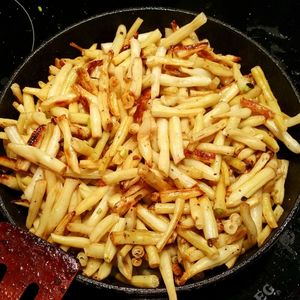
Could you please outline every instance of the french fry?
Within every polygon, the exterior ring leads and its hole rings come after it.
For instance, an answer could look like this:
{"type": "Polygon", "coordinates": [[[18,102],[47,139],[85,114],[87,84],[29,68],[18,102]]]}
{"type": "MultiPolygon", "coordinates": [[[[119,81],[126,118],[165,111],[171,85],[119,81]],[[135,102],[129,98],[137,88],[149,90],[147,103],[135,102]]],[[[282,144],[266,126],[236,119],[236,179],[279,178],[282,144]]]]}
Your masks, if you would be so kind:
{"type": "Polygon", "coordinates": [[[242,203],[240,206],[240,212],[242,220],[247,230],[247,234],[248,238],[245,242],[245,247],[249,248],[255,244],[257,240],[257,233],[256,226],[251,216],[250,211],[250,206],[246,203],[242,203]]]}
{"type": "Polygon", "coordinates": [[[192,277],[196,274],[208,269],[210,269],[223,264],[230,260],[233,257],[238,254],[240,250],[240,246],[236,244],[232,244],[234,245],[228,245],[223,247],[219,249],[219,255],[218,257],[213,259],[208,257],[203,258],[196,262],[191,268],[184,272],[183,276],[180,278],[179,282],[181,285],[185,283],[188,279],[192,277]]]}
{"type": "Polygon", "coordinates": [[[92,244],[88,244],[85,248],[84,246],[84,251],[87,256],[90,257],[101,259],[105,258],[104,257],[104,252],[105,244],[103,243],[90,243],[92,244]]]}
{"type": "Polygon", "coordinates": [[[109,189],[106,187],[98,187],[96,191],[91,193],[84,199],[78,204],[75,210],[76,211],[76,215],[79,215],[88,210],[100,201],[107,191],[109,189]]]}
{"type": "Polygon", "coordinates": [[[145,224],[156,231],[160,232],[164,232],[166,231],[168,227],[168,223],[167,223],[148,210],[148,209],[139,204],[137,206],[137,215],[144,223],[145,224]]]}
{"type": "Polygon", "coordinates": [[[276,175],[273,169],[269,167],[266,167],[257,173],[247,181],[241,185],[237,191],[232,192],[226,200],[226,203],[227,207],[233,207],[240,204],[241,202],[242,197],[249,197],[255,193],[258,190],[269,181],[273,179],[276,175]]]}
{"type": "Polygon", "coordinates": [[[65,180],[62,190],[60,193],[59,197],[55,202],[51,211],[51,215],[50,216],[51,222],[48,222],[46,232],[48,233],[53,231],[53,230],[59,223],[61,221],[68,210],[68,209],[72,194],[78,185],[79,181],[75,179],[69,179],[69,178],[65,180]]]}
{"type": "Polygon", "coordinates": [[[98,106],[94,103],[90,103],[89,107],[90,111],[90,119],[89,117],[91,129],[91,134],[93,138],[97,138],[101,137],[102,131],[101,119],[101,115],[98,106]]]}
{"type": "Polygon", "coordinates": [[[132,38],[137,31],[138,33],[138,30],[142,23],[143,23],[143,19],[142,19],[139,17],[138,17],[127,32],[126,36],[126,40],[130,40],[131,36],[132,38]]]}
{"type": "Polygon", "coordinates": [[[141,245],[156,245],[157,243],[161,238],[162,234],[157,232],[142,230],[136,230],[128,231],[124,231],[116,232],[112,232],[111,235],[112,242],[116,245],[125,245],[129,244],[134,245],[136,244],[141,245]]]}
{"type": "Polygon", "coordinates": [[[137,136],[138,148],[140,153],[143,157],[144,158],[146,163],[150,166],[152,165],[152,151],[150,139],[151,129],[151,116],[149,112],[145,112],[143,115],[142,123],[137,134],[137,136]]]}
{"type": "MultiPolygon", "coordinates": [[[[263,229],[258,235],[257,238],[258,246],[261,247],[264,242],[268,237],[270,234],[272,230],[272,228],[268,225],[266,225],[263,229]]],[[[276,222],[278,222],[279,219],[283,213],[284,210],[283,210],[282,206],[279,205],[278,204],[274,210],[274,214],[276,222]]]]}
{"type": "Polygon", "coordinates": [[[183,149],[182,132],[179,117],[175,116],[174,116],[169,119],[169,132],[170,150],[174,163],[177,164],[185,157],[183,149]]]}
{"type": "Polygon", "coordinates": [[[68,122],[65,116],[65,115],[62,116],[57,118],[57,121],[60,128],[63,134],[64,138],[64,150],[66,154],[66,157],[68,164],[72,170],[76,173],[80,173],[79,167],[78,164],[78,159],[76,154],[73,148],[71,143],[72,137],[71,130],[68,122]]]}
{"type": "Polygon", "coordinates": [[[199,202],[201,210],[202,210],[203,222],[203,229],[204,235],[207,240],[215,238],[219,237],[218,236],[218,231],[216,219],[214,215],[211,201],[206,196],[202,196],[204,197],[201,197],[199,202]]]}
{"type": "Polygon", "coordinates": [[[62,174],[66,168],[66,165],[59,160],[50,156],[44,152],[39,149],[32,146],[17,144],[10,143],[9,145],[8,143],[8,148],[15,153],[20,156],[35,164],[40,165],[44,167],[57,173],[62,174]]]}
{"type": "Polygon", "coordinates": [[[102,280],[109,276],[111,274],[112,268],[113,267],[112,263],[103,262],[100,266],[98,270],[98,272],[96,276],[95,276],[97,280],[102,280]]]}
{"type": "Polygon", "coordinates": [[[138,169],[138,174],[148,185],[152,187],[158,191],[162,191],[171,189],[171,186],[160,176],[159,176],[152,170],[145,165],[143,165],[141,164],[138,169]]]}
{"type": "MultiPolygon", "coordinates": [[[[175,204],[173,203],[155,203],[154,208],[155,213],[158,214],[173,214],[174,212],[175,204]]],[[[191,214],[190,205],[186,203],[184,206],[183,213],[184,214],[191,214]]]]}
{"type": "Polygon", "coordinates": [[[230,191],[231,189],[233,191],[238,189],[241,185],[254,176],[258,172],[263,169],[269,160],[270,159],[270,155],[267,153],[263,153],[250,172],[246,174],[241,175],[230,187],[230,191]]]}
{"type": "Polygon", "coordinates": [[[184,77],[179,77],[173,76],[166,74],[161,74],[160,79],[160,85],[165,86],[185,87],[203,87],[207,86],[211,83],[211,79],[207,77],[194,76],[184,77]]]}
{"type": "Polygon", "coordinates": [[[41,237],[45,237],[44,233],[45,233],[46,228],[50,218],[52,208],[54,204],[56,196],[61,188],[61,183],[59,182],[57,182],[47,194],[46,201],[45,199],[45,204],[42,210],[40,220],[39,225],[35,233],[36,235],[41,237]]]}
{"type": "Polygon", "coordinates": [[[266,98],[268,104],[272,110],[276,113],[274,117],[274,121],[280,130],[281,131],[286,131],[286,126],[283,120],[282,113],[276,98],[274,96],[272,92],[268,82],[263,71],[260,66],[257,66],[253,68],[252,67],[251,72],[253,76],[256,81],[257,85],[261,88],[262,92],[266,98]]]}
{"type": "Polygon", "coordinates": [[[87,276],[91,276],[96,273],[99,268],[101,265],[101,261],[98,259],[93,258],[89,258],[86,266],[83,271],[83,275],[84,274],[87,276]]]}
{"type": "Polygon", "coordinates": [[[113,41],[111,49],[113,53],[114,56],[118,55],[122,48],[125,41],[125,39],[127,32],[126,27],[122,24],[120,25],[119,25],[117,30],[116,33],[115,37],[113,41]]]}
{"type": "Polygon", "coordinates": [[[163,234],[161,240],[157,243],[156,248],[157,246],[158,251],[162,251],[168,240],[171,236],[176,227],[179,220],[183,212],[184,206],[184,199],[178,198],[177,200],[176,198],[175,204],[174,213],[171,219],[167,229],[163,234]]]}
{"type": "Polygon", "coordinates": [[[198,114],[203,112],[203,108],[200,108],[182,109],[174,107],[169,107],[159,104],[156,102],[155,101],[152,105],[151,112],[154,117],[169,118],[174,117],[172,116],[183,117],[187,117],[194,116],[198,114]]]}
{"type": "Polygon", "coordinates": [[[85,224],[83,223],[69,223],[67,226],[68,231],[73,232],[71,233],[76,233],[86,235],[90,235],[93,229],[93,227],[85,224]]]}
{"type": "Polygon", "coordinates": [[[49,90],[47,97],[50,98],[53,96],[55,96],[60,95],[63,84],[72,68],[72,64],[68,63],[66,63],[60,70],[57,75],[56,75],[53,83],[49,90]]]}
{"type": "Polygon", "coordinates": [[[208,180],[215,181],[217,181],[218,180],[220,176],[209,166],[208,166],[200,161],[193,159],[186,158],[183,162],[187,167],[193,167],[201,171],[202,175],[202,177],[208,180]]]}
{"type": "Polygon", "coordinates": [[[164,175],[168,175],[169,173],[169,168],[170,162],[169,164],[170,159],[169,142],[169,136],[168,134],[169,130],[168,128],[169,124],[167,120],[163,118],[159,118],[157,121],[157,132],[158,146],[160,151],[159,154],[158,168],[162,171],[164,175]]]}
{"type": "Polygon", "coordinates": [[[218,249],[213,246],[214,247],[210,247],[207,242],[207,240],[200,235],[191,230],[189,230],[177,229],[177,233],[183,238],[186,240],[198,249],[204,252],[207,256],[212,257],[214,257],[218,255],[218,249]]]}
{"type": "Polygon", "coordinates": [[[146,275],[133,275],[130,280],[127,279],[120,274],[118,272],[115,277],[116,277],[116,279],[126,284],[129,284],[136,287],[141,288],[157,288],[159,285],[159,278],[156,276],[158,275],[150,275],[152,274],[146,275]]]}
{"type": "Polygon", "coordinates": [[[34,193],[34,197],[31,199],[30,203],[27,217],[26,222],[26,226],[29,230],[30,229],[34,221],[37,216],[41,206],[44,194],[46,190],[46,184],[47,184],[45,180],[38,180],[35,185],[34,193]]]}
{"type": "Polygon", "coordinates": [[[113,172],[103,175],[103,179],[106,184],[114,184],[124,180],[132,179],[138,175],[138,169],[136,168],[129,168],[131,169],[122,170],[113,172]]]}
{"type": "Polygon", "coordinates": [[[92,232],[90,234],[90,240],[92,243],[99,242],[104,235],[108,232],[109,232],[112,227],[119,221],[119,216],[116,214],[110,214],[110,215],[101,220],[94,228],[92,232]]]}
{"type": "Polygon", "coordinates": [[[282,204],[284,199],[285,188],[284,186],[286,179],[288,171],[289,163],[289,161],[285,160],[279,160],[279,164],[278,171],[280,172],[280,176],[279,177],[276,181],[274,187],[274,189],[272,193],[272,197],[274,201],[275,204],[282,204]]]}
{"type": "Polygon", "coordinates": [[[223,129],[227,125],[227,121],[224,119],[218,122],[203,129],[198,131],[199,132],[194,133],[192,141],[199,141],[212,135],[223,129]]]}
{"type": "Polygon", "coordinates": [[[272,228],[277,228],[278,226],[275,218],[274,213],[272,209],[271,197],[269,193],[263,193],[262,198],[262,212],[265,219],[268,225],[272,228]]]}
{"type": "MultiPolygon", "coordinates": [[[[98,200],[98,203],[91,215],[86,219],[86,224],[90,226],[94,226],[100,222],[106,215],[108,211],[109,207],[108,206],[108,200],[113,196],[114,190],[110,188],[109,188],[104,191],[104,193],[97,199],[101,199],[100,201],[98,200]]],[[[93,197],[92,193],[91,195],[87,197],[93,197]]],[[[100,192],[101,188],[100,187],[98,191],[100,192]]]]}
{"type": "Polygon", "coordinates": [[[172,267],[171,259],[170,254],[167,250],[163,250],[160,255],[160,265],[159,269],[166,287],[169,299],[173,300],[177,299],[176,291],[174,281],[172,267]]]}
{"type": "Polygon", "coordinates": [[[73,236],[67,236],[57,235],[53,233],[52,232],[51,237],[54,242],[65,246],[77,248],[83,248],[87,247],[90,243],[90,241],[88,238],[73,236]]]}
{"type": "MultiPolygon", "coordinates": [[[[112,242],[110,238],[108,238],[105,245],[104,252],[104,259],[106,263],[110,263],[113,259],[116,253],[117,253],[117,249],[115,245],[112,242]]],[[[126,222],[125,218],[120,218],[118,222],[118,223],[115,224],[111,230],[111,232],[117,231],[121,231],[125,229],[125,222],[126,222]]]]}
{"type": "Polygon", "coordinates": [[[160,194],[160,199],[162,203],[170,202],[174,201],[178,198],[187,199],[199,196],[203,193],[202,192],[199,188],[195,187],[196,188],[181,189],[173,190],[161,191],[160,194]]]}
{"type": "Polygon", "coordinates": [[[178,30],[173,33],[165,39],[161,41],[161,45],[167,48],[168,48],[173,45],[175,45],[182,41],[185,38],[204,24],[206,23],[207,19],[205,15],[206,14],[201,13],[195,17],[193,21],[189,23],[182,27],[178,30]]]}

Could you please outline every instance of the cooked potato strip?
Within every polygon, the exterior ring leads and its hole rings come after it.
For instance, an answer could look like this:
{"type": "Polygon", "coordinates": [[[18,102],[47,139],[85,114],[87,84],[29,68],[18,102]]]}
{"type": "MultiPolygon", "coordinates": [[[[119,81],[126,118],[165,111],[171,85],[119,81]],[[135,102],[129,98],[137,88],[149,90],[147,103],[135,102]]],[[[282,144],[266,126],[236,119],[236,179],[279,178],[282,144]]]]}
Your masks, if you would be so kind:
{"type": "Polygon", "coordinates": [[[198,249],[204,252],[207,256],[212,257],[216,257],[218,254],[218,249],[215,247],[214,246],[210,247],[207,242],[207,240],[200,235],[191,230],[189,230],[177,229],[177,233],[183,238],[198,249]]]}
{"type": "Polygon", "coordinates": [[[170,146],[169,137],[169,133],[168,135],[169,129],[168,129],[169,124],[167,120],[163,118],[159,118],[157,121],[157,135],[159,151],[159,157],[158,166],[159,170],[163,172],[164,175],[168,176],[169,172],[170,161],[170,157],[169,144],[170,146]]]}
{"type": "Polygon", "coordinates": [[[111,234],[111,238],[114,244],[117,245],[131,244],[132,245],[138,244],[139,245],[156,245],[159,240],[161,239],[162,234],[156,232],[144,230],[136,230],[128,231],[124,231],[116,232],[112,232],[111,234]]]}
{"type": "Polygon", "coordinates": [[[90,241],[88,238],[73,236],[67,236],[57,235],[53,233],[52,232],[51,237],[54,242],[64,246],[72,247],[77,248],[83,248],[87,247],[90,243],[90,241]]]}
{"type": "Polygon", "coordinates": [[[119,220],[119,216],[116,214],[110,214],[103,219],[95,226],[93,230],[90,234],[90,240],[92,243],[99,242],[104,235],[109,232],[112,228],[119,220]]]}
{"type": "Polygon", "coordinates": [[[30,146],[18,144],[9,143],[7,147],[12,151],[18,155],[22,157],[35,164],[40,165],[44,167],[57,173],[61,174],[65,171],[66,167],[66,165],[59,160],[50,156],[44,152],[39,149],[32,146],[30,146]]]}
{"type": "Polygon", "coordinates": [[[185,283],[188,279],[199,273],[204,271],[205,270],[210,269],[223,264],[230,260],[233,257],[238,254],[240,250],[240,246],[236,244],[231,244],[233,245],[227,245],[219,249],[219,254],[217,258],[213,258],[205,257],[199,260],[194,264],[188,270],[184,272],[183,276],[181,277],[179,281],[181,285],[185,283]]]}
{"type": "Polygon", "coordinates": [[[44,180],[38,180],[35,185],[34,194],[34,195],[30,202],[28,213],[26,221],[26,226],[29,230],[30,229],[33,223],[39,212],[40,208],[42,204],[44,194],[46,190],[46,188],[47,182],[44,180]]]}
{"type": "Polygon", "coordinates": [[[168,225],[168,227],[166,231],[163,234],[160,241],[158,242],[156,246],[158,250],[158,251],[162,251],[168,240],[171,236],[176,227],[179,220],[183,212],[184,206],[184,199],[178,198],[177,200],[176,198],[175,204],[174,213],[168,225]]]}
{"type": "Polygon", "coordinates": [[[53,230],[59,223],[61,221],[68,210],[68,209],[72,194],[75,190],[79,183],[79,181],[75,179],[71,179],[70,178],[66,179],[62,189],[51,210],[50,218],[51,222],[48,222],[47,228],[46,232],[48,233],[53,231],[53,230]]]}
{"type": "Polygon", "coordinates": [[[160,255],[160,264],[159,269],[166,287],[169,299],[171,300],[175,300],[177,299],[176,290],[174,282],[174,277],[172,269],[172,265],[170,253],[166,250],[163,250],[160,255]]]}
{"type": "Polygon", "coordinates": [[[206,23],[207,19],[204,13],[201,13],[198,15],[189,23],[177,30],[169,36],[161,41],[161,45],[167,48],[169,48],[169,47],[177,44],[187,37],[192,33],[195,31],[204,24],[206,23]]]}

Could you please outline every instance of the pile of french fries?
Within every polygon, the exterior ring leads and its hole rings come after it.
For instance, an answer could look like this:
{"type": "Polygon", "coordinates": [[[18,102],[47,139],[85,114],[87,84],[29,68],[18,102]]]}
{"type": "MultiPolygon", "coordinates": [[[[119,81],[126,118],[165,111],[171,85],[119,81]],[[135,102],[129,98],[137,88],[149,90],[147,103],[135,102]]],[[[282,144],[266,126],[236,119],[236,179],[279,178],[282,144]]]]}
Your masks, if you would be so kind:
{"type": "Polygon", "coordinates": [[[1,172],[0,183],[22,192],[15,203],[29,208],[25,226],[36,235],[58,245],[66,251],[77,248],[83,274],[98,280],[113,276],[124,283],[143,288],[157,288],[163,281],[170,299],[176,299],[176,285],[184,285],[190,278],[201,279],[204,271],[222,265],[231,268],[241,254],[256,245],[261,246],[275,227],[283,212],[284,188],[289,162],[276,156],[279,148],[277,140],[282,141],[292,152],[300,153],[300,144],[286,131],[289,127],[300,123],[300,114],[290,117],[282,112],[263,72],[259,66],[252,67],[250,74],[242,75],[239,56],[217,54],[198,28],[207,22],[206,14],[200,13],[189,23],[181,27],[173,21],[163,34],[159,29],[144,33],[138,33],[143,20],[138,18],[128,30],[123,24],[118,27],[113,41],[85,48],[70,43],[81,52],[77,58],[57,58],[49,68],[48,82],[38,81],[38,87],[20,87],[16,82],[10,87],[16,99],[12,105],[19,113],[18,119],[0,118],[0,125],[4,130],[0,134],[6,154],[0,157],[1,172]]]}

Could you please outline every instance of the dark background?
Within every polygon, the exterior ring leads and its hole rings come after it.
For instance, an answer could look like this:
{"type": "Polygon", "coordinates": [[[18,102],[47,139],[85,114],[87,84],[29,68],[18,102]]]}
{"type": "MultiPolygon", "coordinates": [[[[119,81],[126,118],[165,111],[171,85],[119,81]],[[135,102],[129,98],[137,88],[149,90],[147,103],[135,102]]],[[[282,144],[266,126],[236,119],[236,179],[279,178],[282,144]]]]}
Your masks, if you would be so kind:
{"type": "MultiPolygon", "coordinates": [[[[300,1],[296,0],[274,1],[257,0],[245,1],[202,1],[198,0],[163,1],[130,1],[112,0],[106,1],[100,0],[94,1],[82,0],[78,1],[34,0],[8,0],[0,2],[0,58],[0,88],[2,89],[16,68],[31,51],[35,49],[44,41],[68,26],[88,17],[107,11],[128,7],[155,6],[175,7],[196,12],[204,11],[207,15],[221,20],[240,30],[263,46],[279,63],[287,73],[298,91],[300,90],[300,72],[299,33],[300,1]]],[[[195,291],[179,295],[180,300],[186,297],[190,299],[218,299],[227,300],[262,299],[266,300],[273,299],[300,299],[300,217],[299,213],[281,235],[272,249],[249,267],[228,279],[215,285],[195,291]]],[[[78,299],[102,297],[127,298],[122,294],[115,295],[111,292],[96,290],[74,283],[64,299],[78,299]]]]}

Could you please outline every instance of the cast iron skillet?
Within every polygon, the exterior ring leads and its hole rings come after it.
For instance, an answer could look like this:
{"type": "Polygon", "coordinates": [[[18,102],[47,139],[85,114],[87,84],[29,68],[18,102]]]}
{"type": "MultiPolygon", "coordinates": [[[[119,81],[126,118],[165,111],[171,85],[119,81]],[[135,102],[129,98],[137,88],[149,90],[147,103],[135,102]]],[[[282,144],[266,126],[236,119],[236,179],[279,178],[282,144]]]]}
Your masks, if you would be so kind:
{"type": "MultiPolygon", "coordinates": [[[[48,72],[48,66],[53,63],[55,57],[76,57],[79,53],[68,45],[72,41],[83,47],[88,47],[95,42],[101,42],[112,41],[117,27],[121,23],[130,26],[138,16],[145,20],[139,32],[152,30],[158,27],[163,31],[164,27],[168,26],[174,18],[180,26],[192,20],[196,13],[173,9],[144,7],[114,11],[102,14],[83,21],[68,28],[46,42],[27,58],[14,74],[4,91],[0,103],[0,116],[13,118],[17,116],[11,105],[13,97],[9,87],[14,81],[23,86],[36,86],[38,80],[46,80],[48,72]]],[[[240,32],[228,25],[210,17],[208,21],[198,32],[200,38],[208,38],[217,53],[232,54],[242,57],[243,72],[249,72],[252,66],[260,65],[268,78],[273,91],[285,113],[292,115],[300,111],[299,96],[288,77],[278,63],[259,45],[240,32]]],[[[279,228],[274,230],[263,246],[259,249],[255,248],[240,257],[236,265],[230,271],[222,267],[206,273],[205,279],[198,281],[191,281],[182,287],[177,287],[177,291],[185,291],[195,288],[199,288],[224,279],[242,269],[261,256],[272,246],[295,214],[300,201],[300,187],[298,180],[300,169],[300,157],[289,152],[282,144],[280,155],[290,161],[290,168],[286,183],[286,195],[284,205],[285,212],[279,222],[279,228]]],[[[166,289],[162,287],[155,289],[142,289],[125,286],[111,279],[101,283],[79,274],[75,279],[81,283],[90,285],[96,288],[101,288],[124,292],[128,294],[141,295],[161,295],[166,293],[166,289]]],[[[0,208],[5,217],[11,222],[24,227],[26,212],[10,202],[17,197],[16,193],[0,185],[0,208]]],[[[300,131],[290,130],[296,139],[300,141],[300,131]]]]}

